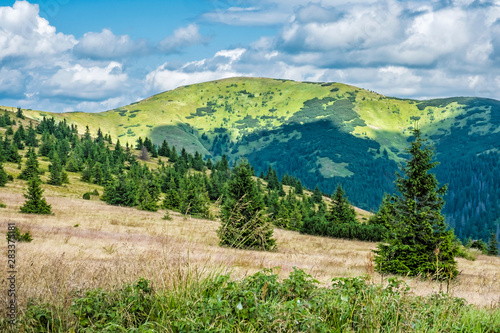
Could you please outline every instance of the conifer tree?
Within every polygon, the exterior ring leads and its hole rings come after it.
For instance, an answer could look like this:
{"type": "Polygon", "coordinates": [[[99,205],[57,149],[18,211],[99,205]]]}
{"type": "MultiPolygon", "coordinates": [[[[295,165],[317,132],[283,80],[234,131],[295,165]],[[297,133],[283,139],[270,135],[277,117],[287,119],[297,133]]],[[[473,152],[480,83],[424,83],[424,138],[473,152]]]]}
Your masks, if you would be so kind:
{"type": "Polygon", "coordinates": [[[16,113],[16,117],[21,119],[25,119],[25,117],[21,108],[19,107],[18,106],[16,113]]]}
{"type": "Polygon", "coordinates": [[[142,210],[155,212],[159,209],[158,208],[157,202],[153,199],[149,192],[145,188],[140,192],[139,199],[139,209],[142,210]]]}
{"type": "Polygon", "coordinates": [[[27,160],[25,164],[25,168],[23,169],[21,173],[18,177],[19,179],[28,180],[34,176],[38,176],[39,174],[39,165],[36,153],[34,149],[35,148],[30,147],[27,152],[26,155],[27,160]]]}
{"type": "Polygon", "coordinates": [[[191,175],[193,176],[188,176],[181,180],[180,185],[180,212],[183,214],[190,214],[206,218],[210,217],[209,206],[209,199],[208,194],[204,185],[205,183],[203,177],[198,174],[191,175]]]}
{"type": "Polygon", "coordinates": [[[81,181],[90,183],[92,180],[92,168],[89,163],[88,164],[87,162],[83,168],[81,175],[81,181]]]}
{"type": "Polygon", "coordinates": [[[171,177],[169,183],[169,187],[166,191],[165,196],[163,203],[163,207],[167,209],[174,210],[180,210],[180,197],[178,192],[176,188],[177,187],[175,181],[173,177],[171,177]]]}
{"type": "Polygon", "coordinates": [[[278,177],[276,172],[270,165],[266,177],[266,179],[268,183],[267,186],[268,189],[273,190],[278,190],[280,189],[280,185],[278,177]]]}
{"type": "Polygon", "coordinates": [[[497,239],[496,234],[493,230],[490,235],[490,237],[487,248],[487,251],[486,251],[488,255],[498,256],[499,252],[498,247],[498,243],[497,239]]]}
{"type": "Polygon", "coordinates": [[[53,185],[60,186],[64,183],[69,183],[68,176],[64,170],[58,154],[54,154],[50,165],[49,166],[50,173],[48,182],[46,183],[53,185]]]}
{"type": "Polygon", "coordinates": [[[321,203],[323,199],[322,193],[319,188],[317,184],[314,190],[311,198],[313,202],[317,203],[321,203]]]}
{"type": "Polygon", "coordinates": [[[415,140],[407,151],[411,156],[402,169],[403,175],[396,173],[397,178],[396,183],[399,194],[394,196],[394,206],[395,214],[391,219],[390,228],[384,243],[380,243],[376,252],[375,260],[377,272],[385,273],[400,274],[413,276],[420,275],[442,280],[456,277],[458,273],[454,256],[456,249],[453,243],[454,237],[453,231],[448,229],[441,211],[444,204],[443,198],[447,189],[446,185],[439,187],[435,175],[428,172],[438,164],[438,162],[432,162],[433,152],[431,147],[423,145],[425,141],[421,138],[420,129],[414,129],[415,140]]]}
{"type": "MultiPolygon", "coordinates": [[[[7,150],[8,149],[4,148],[4,143],[2,139],[2,137],[0,134],[0,163],[2,163],[6,161],[7,159],[7,150]]],[[[3,118],[1,117],[0,117],[1,120],[3,118]]]]}
{"type": "Polygon", "coordinates": [[[26,145],[30,147],[38,147],[38,141],[36,137],[36,133],[31,122],[30,121],[30,125],[28,129],[25,141],[26,145]]]}
{"type": "Polygon", "coordinates": [[[263,215],[264,205],[261,196],[253,179],[249,164],[246,160],[242,160],[233,170],[228,188],[228,196],[222,207],[221,214],[221,225],[217,232],[220,245],[241,248],[251,248],[263,250],[272,250],[275,246],[275,241],[272,237],[273,231],[272,226],[264,219],[263,215]]]}
{"type": "Polygon", "coordinates": [[[298,195],[302,195],[303,193],[303,189],[302,184],[300,180],[298,180],[295,185],[295,193],[298,195]]]}
{"type": "Polygon", "coordinates": [[[43,195],[44,190],[40,187],[41,181],[37,173],[30,178],[28,182],[28,186],[27,191],[24,195],[26,199],[25,204],[19,208],[22,213],[35,214],[51,214],[51,205],[47,203],[43,195]]]}
{"type": "Polygon", "coordinates": [[[22,158],[18,151],[18,149],[17,145],[13,143],[9,140],[7,136],[6,136],[3,144],[6,158],[5,158],[7,162],[18,163],[22,162],[22,158]]]}
{"type": "Polygon", "coordinates": [[[391,219],[395,216],[395,212],[393,204],[394,202],[394,198],[386,193],[382,199],[382,203],[380,206],[379,210],[376,214],[371,216],[369,222],[371,224],[380,225],[390,229],[391,219]]]}
{"type": "Polygon", "coordinates": [[[162,144],[159,150],[158,149],[158,153],[160,156],[169,157],[170,155],[170,149],[166,140],[163,140],[162,144]]]}
{"type": "Polygon", "coordinates": [[[5,170],[1,161],[0,162],[0,187],[4,187],[7,184],[8,180],[8,176],[5,170]]]}
{"type": "Polygon", "coordinates": [[[345,196],[345,193],[340,183],[332,197],[332,207],[330,211],[327,215],[327,220],[331,222],[338,223],[357,223],[355,211],[345,196]]]}
{"type": "Polygon", "coordinates": [[[19,130],[15,132],[13,138],[13,143],[16,144],[19,150],[23,150],[24,148],[23,139],[21,134],[19,130]]]}
{"type": "Polygon", "coordinates": [[[120,175],[117,180],[109,183],[104,187],[104,191],[101,199],[108,203],[108,204],[122,206],[135,206],[136,202],[136,188],[133,182],[124,175],[120,175]]]}

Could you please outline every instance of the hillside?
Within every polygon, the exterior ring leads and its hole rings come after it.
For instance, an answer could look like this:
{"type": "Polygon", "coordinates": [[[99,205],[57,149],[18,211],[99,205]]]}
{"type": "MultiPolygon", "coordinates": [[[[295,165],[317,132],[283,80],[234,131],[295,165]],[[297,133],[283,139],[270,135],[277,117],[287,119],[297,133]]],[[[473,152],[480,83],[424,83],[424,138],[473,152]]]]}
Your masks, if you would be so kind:
{"type": "Polygon", "coordinates": [[[93,134],[99,128],[113,137],[132,144],[139,137],[149,137],[158,145],[164,140],[171,144],[215,158],[225,153],[231,162],[244,155],[255,167],[257,172],[265,171],[270,163],[282,175],[287,172],[300,179],[310,189],[318,184],[323,193],[332,194],[338,182],[342,184],[353,204],[367,210],[376,210],[384,193],[394,193],[394,174],[399,164],[406,156],[404,151],[416,119],[421,130],[436,146],[437,160],[441,163],[436,170],[439,183],[449,183],[449,189],[445,211],[448,221],[460,238],[487,238],[491,229],[496,229],[499,235],[500,205],[500,165],[498,154],[500,147],[500,101],[465,97],[423,101],[392,98],[341,83],[314,83],[258,78],[232,78],[177,88],[117,109],[95,114],[76,112],[60,114],[28,110],[24,112],[34,120],[49,115],[78,125],[81,132],[87,124],[93,134]]]}
{"type": "MultiPolygon", "coordinates": [[[[55,308],[55,317],[66,325],[72,324],[69,308],[72,299],[91,289],[115,290],[125,283],[132,283],[141,277],[151,280],[160,301],[163,291],[180,298],[175,302],[169,302],[164,305],[174,308],[183,300],[191,304],[199,304],[200,298],[193,291],[207,283],[213,287],[221,274],[231,274],[231,280],[239,280],[264,269],[272,269],[283,280],[297,267],[320,281],[322,287],[331,285],[330,278],[363,276],[367,286],[388,285],[388,277],[375,273],[372,252],[377,243],[353,241],[310,236],[280,229],[274,230],[279,249],[274,252],[242,250],[219,247],[216,233],[219,223],[215,221],[191,218],[173,212],[171,221],[162,220],[165,211],[147,212],[125,207],[110,206],[94,197],[89,201],[81,199],[81,194],[95,189],[102,195],[102,187],[82,182],[77,174],[69,173],[71,184],[63,187],[43,185],[48,202],[52,205],[53,215],[37,216],[19,213],[26,181],[16,179],[0,191],[0,199],[7,207],[1,209],[2,219],[0,227],[6,231],[8,221],[13,222],[24,232],[30,231],[34,239],[32,243],[17,243],[17,274],[18,302],[20,313],[24,313],[29,300],[39,305],[33,307],[31,315],[43,323],[43,316],[47,316],[46,309],[55,308]]],[[[449,304],[434,294],[447,289],[444,284],[412,278],[403,278],[412,290],[400,300],[397,295],[379,297],[389,304],[398,305],[406,304],[401,314],[410,316],[413,320],[436,310],[443,318],[442,323],[449,322],[448,312],[439,312],[442,308],[461,309],[468,326],[478,325],[493,332],[498,325],[498,313],[500,258],[484,256],[474,251],[475,261],[458,258],[459,277],[449,287],[450,294],[464,299],[479,308],[457,308],[459,300],[449,304]],[[424,299],[411,298],[415,296],[430,296],[424,299]],[[438,301],[430,310],[433,299],[438,301]]],[[[368,307],[361,307],[359,317],[375,324],[374,319],[381,321],[375,325],[398,325],[392,320],[384,320],[384,314],[376,304],[372,304],[376,309],[372,315],[368,307]]],[[[104,299],[92,299],[90,295],[84,297],[97,312],[104,299]]],[[[8,174],[18,175],[19,171],[14,164],[6,163],[8,174]]],[[[123,311],[135,303],[128,298],[118,311],[123,311]]],[[[7,290],[7,279],[1,279],[0,288],[7,290]]],[[[41,168],[46,171],[49,162],[41,160],[41,168]]],[[[7,297],[1,297],[0,302],[4,310],[7,297]]],[[[410,328],[399,328],[400,332],[417,331],[410,328]]],[[[367,289],[359,295],[371,295],[367,289]]],[[[345,309],[348,318],[352,307],[345,309]]],[[[399,305],[390,308],[399,310],[399,305]]],[[[173,310],[164,313],[174,314],[173,310]]],[[[361,288],[359,283],[353,287],[361,288]]],[[[267,304],[272,310],[274,305],[267,304]]]]}

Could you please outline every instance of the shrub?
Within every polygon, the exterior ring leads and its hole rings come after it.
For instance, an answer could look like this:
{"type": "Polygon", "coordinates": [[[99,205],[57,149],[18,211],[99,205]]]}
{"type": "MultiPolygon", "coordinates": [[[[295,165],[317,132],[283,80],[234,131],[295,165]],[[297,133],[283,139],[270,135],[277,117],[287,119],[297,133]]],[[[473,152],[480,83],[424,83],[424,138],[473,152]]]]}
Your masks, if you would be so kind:
{"type": "Polygon", "coordinates": [[[83,194],[83,199],[88,200],[90,200],[91,196],[91,192],[87,192],[83,194]]]}
{"type": "Polygon", "coordinates": [[[23,234],[22,234],[18,227],[14,227],[14,230],[7,232],[6,237],[7,241],[27,242],[31,242],[33,240],[32,236],[29,231],[23,234]]]}

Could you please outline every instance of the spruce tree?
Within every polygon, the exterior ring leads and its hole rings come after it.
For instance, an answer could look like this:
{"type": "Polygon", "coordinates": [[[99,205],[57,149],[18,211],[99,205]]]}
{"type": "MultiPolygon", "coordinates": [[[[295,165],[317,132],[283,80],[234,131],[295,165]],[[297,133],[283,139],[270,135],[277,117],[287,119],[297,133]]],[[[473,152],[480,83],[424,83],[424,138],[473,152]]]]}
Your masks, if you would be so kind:
{"type": "Polygon", "coordinates": [[[312,195],[312,201],[316,203],[321,203],[323,199],[322,193],[319,188],[317,184],[312,195]]]}
{"type": "Polygon", "coordinates": [[[4,187],[7,184],[8,180],[8,176],[5,170],[1,161],[0,162],[0,187],[4,187]]]}
{"type": "Polygon", "coordinates": [[[252,177],[252,173],[249,165],[246,160],[242,160],[233,170],[228,186],[227,197],[222,207],[221,214],[221,225],[217,232],[220,245],[241,248],[250,248],[262,250],[272,250],[275,246],[275,241],[272,237],[273,231],[272,227],[263,217],[264,206],[262,198],[252,177]]]}
{"type": "Polygon", "coordinates": [[[25,119],[25,117],[21,108],[19,107],[18,106],[16,113],[16,117],[21,119],[25,119]]]}
{"type": "Polygon", "coordinates": [[[25,168],[23,169],[21,173],[18,177],[19,179],[28,180],[34,176],[38,177],[39,173],[39,165],[36,153],[33,147],[29,147],[27,152],[26,155],[27,160],[25,164],[25,168]]]}
{"type": "Polygon", "coordinates": [[[198,174],[193,174],[192,176],[188,176],[182,179],[180,183],[180,212],[183,214],[190,214],[208,219],[210,215],[209,206],[209,197],[205,187],[205,182],[202,176],[198,174]]]}
{"type": "Polygon", "coordinates": [[[44,190],[40,187],[41,181],[37,173],[29,179],[27,191],[24,195],[26,199],[25,204],[19,208],[22,213],[35,214],[51,214],[51,205],[47,203],[43,195],[44,190]]]}
{"type": "Polygon", "coordinates": [[[104,188],[103,194],[100,198],[109,204],[113,205],[124,206],[135,206],[136,202],[136,188],[134,183],[124,175],[119,175],[118,179],[112,182],[109,182],[104,188]]]}
{"type": "Polygon", "coordinates": [[[49,167],[50,174],[47,183],[53,185],[60,186],[64,183],[69,183],[68,176],[64,170],[58,154],[54,154],[53,158],[49,167]]]}
{"type": "Polygon", "coordinates": [[[385,194],[382,200],[382,204],[380,205],[379,210],[376,214],[371,216],[369,220],[369,224],[380,225],[390,229],[391,219],[395,214],[394,205],[393,207],[394,199],[391,195],[385,194]]]}
{"type": "Polygon", "coordinates": [[[163,206],[165,209],[176,210],[180,210],[180,206],[181,200],[178,191],[174,188],[170,188],[165,192],[165,197],[163,202],[163,206]]]}
{"type": "Polygon", "coordinates": [[[15,132],[13,138],[13,142],[17,147],[19,150],[23,150],[24,148],[23,139],[21,134],[19,130],[15,132]]]}
{"type": "Polygon", "coordinates": [[[496,233],[492,231],[490,235],[490,239],[486,251],[488,255],[498,256],[497,255],[499,254],[497,236],[496,238],[496,233]]]}
{"type": "Polygon", "coordinates": [[[295,193],[298,195],[302,195],[303,193],[303,189],[302,184],[300,180],[298,180],[295,185],[295,193]]]}
{"type": "Polygon", "coordinates": [[[36,133],[31,122],[30,121],[30,125],[28,129],[25,141],[26,145],[32,147],[38,147],[38,141],[36,137],[36,133]]]}
{"type": "Polygon", "coordinates": [[[358,222],[356,218],[356,214],[354,209],[350,204],[349,200],[345,197],[345,193],[340,183],[332,197],[332,207],[330,211],[327,215],[327,220],[331,222],[338,223],[354,223],[358,222]]]}
{"type": "Polygon", "coordinates": [[[411,156],[401,168],[403,175],[396,173],[397,178],[396,183],[399,194],[394,195],[394,216],[391,217],[390,228],[384,243],[379,244],[375,257],[376,267],[378,272],[415,276],[420,275],[442,280],[456,277],[458,273],[454,256],[456,249],[453,243],[454,237],[453,231],[448,229],[441,211],[444,204],[443,198],[447,189],[446,185],[439,187],[435,175],[428,172],[439,164],[431,161],[434,154],[432,148],[424,145],[419,129],[414,129],[415,140],[407,151],[411,156]]]}
{"type": "Polygon", "coordinates": [[[158,206],[156,201],[151,197],[150,193],[146,190],[147,191],[141,191],[139,199],[139,208],[140,210],[156,212],[158,210],[158,206]]]}

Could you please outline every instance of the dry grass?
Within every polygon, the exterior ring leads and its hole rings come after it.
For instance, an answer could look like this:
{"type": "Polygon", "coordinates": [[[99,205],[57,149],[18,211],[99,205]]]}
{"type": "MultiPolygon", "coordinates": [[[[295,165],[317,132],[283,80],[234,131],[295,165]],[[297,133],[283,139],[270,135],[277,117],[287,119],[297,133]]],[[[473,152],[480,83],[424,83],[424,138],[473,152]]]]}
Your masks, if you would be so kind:
{"type": "MultiPolygon", "coordinates": [[[[381,283],[382,277],[374,272],[371,251],[377,245],[373,243],[307,236],[291,231],[275,230],[278,247],[277,252],[264,252],[232,249],[219,247],[216,232],[219,222],[186,218],[172,212],[173,221],[162,220],[163,211],[152,213],[129,208],[110,206],[95,200],[90,201],[82,200],[80,194],[44,185],[48,202],[52,204],[54,215],[44,216],[22,214],[17,211],[24,201],[22,194],[23,181],[17,181],[0,190],[0,200],[8,206],[0,210],[0,234],[6,234],[8,222],[14,222],[23,231],[30,231],[34,239],[32,243],[21,243],[17,245],[17,256],[19,303],[21,308],[32,298],[67,305],[74,290],[99,287],[114,287],[141,277],[152,279],[158,288],[167,288],[183,281],[189,274],[206,275],[215,270],[232,271],[232,278],[240,278],[264,268],[280,267],[280,276],[288,276],[294,266],[304,269],[323,283],[334,277],[356,276],[370,274],[373,283],[381,283]]],[[[453,295],[465,298],[468,302],[481,306],[498,306],[500,302],[500,258],[478,255],[475,262],[458,259],[461,275],[450,287],[453,295]]],[[[437,283],[407,278],[407,282],[415,294],[426,295],[447,287],[437,283]]],[[[7,293],[1,292],[0,297],[0,307],[5,310],[7,293]]],[[[6,247],[4,247],[3,271],[7,271],[6,247]]],[[[0,281],[0,290],[6,290],[6,281],[3,277],[0,281]]],[[[89,186],[74,180],[75,188],[89,186]]]]}

